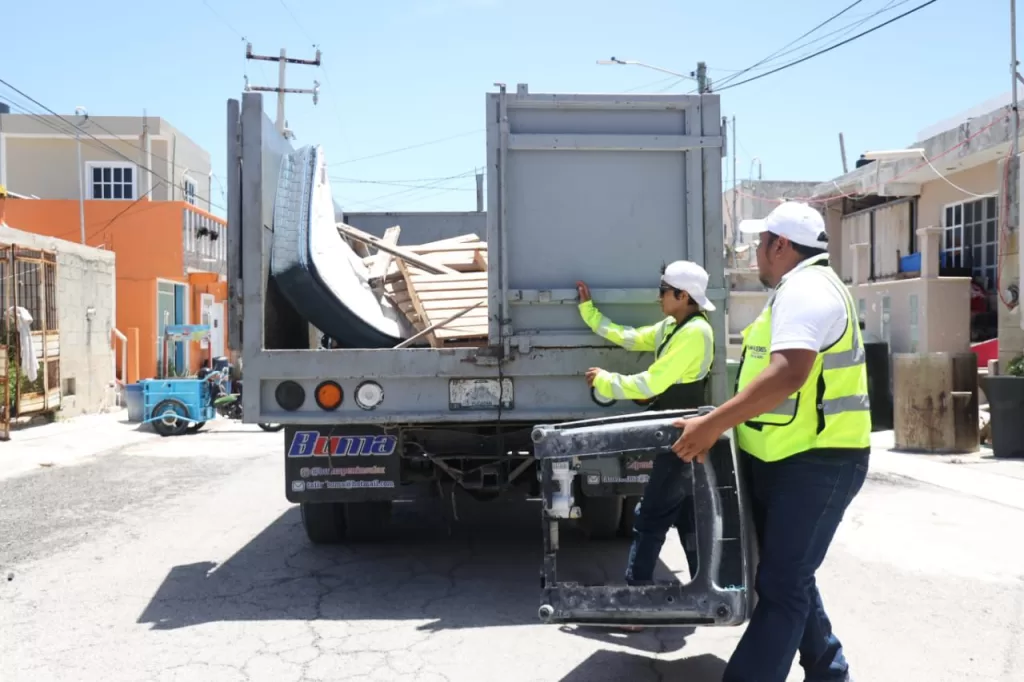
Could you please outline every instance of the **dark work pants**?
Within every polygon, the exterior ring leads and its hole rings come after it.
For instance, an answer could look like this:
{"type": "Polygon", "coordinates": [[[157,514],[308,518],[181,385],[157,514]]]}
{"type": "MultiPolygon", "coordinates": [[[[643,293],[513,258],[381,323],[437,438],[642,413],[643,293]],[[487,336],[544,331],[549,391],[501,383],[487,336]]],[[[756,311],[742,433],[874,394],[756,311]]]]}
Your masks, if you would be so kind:
{"type": "Polygon", "coordinates": [[[676,525],[687,559],[691,576],[695,573],[697,565],[695,522],[692,503],[687,502],[693,488],[684,476],[686,464],[671,452],[657,454],[636,515],[632,531],[633,539],[630,549],[625,578],[628,585],[651,581],[666,536],[672,525],[676,525]]]}
{"type": "Polygon", "coordinates": [[[869,450],[815,450],[772,463],[767,463],[742,453],[747,468],[760,555],[755,584],[758,601],[746,630],[726,667],[722,682],[785,682],[797,652],[807,682],[820,682],[845,680],[849,669],[840,640],[834,634],[815,581],[815,573],[825,556],[846,509],[863,485],[868,470],[869,450]]]}

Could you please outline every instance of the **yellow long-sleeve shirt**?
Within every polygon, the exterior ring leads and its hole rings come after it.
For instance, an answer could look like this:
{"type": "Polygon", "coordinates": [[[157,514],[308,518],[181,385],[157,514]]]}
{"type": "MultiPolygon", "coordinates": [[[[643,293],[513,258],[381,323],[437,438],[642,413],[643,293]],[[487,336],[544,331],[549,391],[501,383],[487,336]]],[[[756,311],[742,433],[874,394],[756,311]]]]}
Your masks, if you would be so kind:
{"type": "Polygon", "coordinates": [[[595,379],[594,386],[600,396],[607,398],[639,400],[655,398],[674,384],[686,384],[700,381],[708,374],[714,354],[714,339],[711,325],[703,314],[691,318],[672,336],[678,322],[670,316],[657,323],[637,328],[615,324],[601,313],[591,301],[579,303],[579,310],[583,320],[593,332],[627,350],[655,353],[655,360],[645,372],[628,375],[602,370],[595,379]],[[661,347],[668,335],[672,335],[665,347],[661,347]]]}

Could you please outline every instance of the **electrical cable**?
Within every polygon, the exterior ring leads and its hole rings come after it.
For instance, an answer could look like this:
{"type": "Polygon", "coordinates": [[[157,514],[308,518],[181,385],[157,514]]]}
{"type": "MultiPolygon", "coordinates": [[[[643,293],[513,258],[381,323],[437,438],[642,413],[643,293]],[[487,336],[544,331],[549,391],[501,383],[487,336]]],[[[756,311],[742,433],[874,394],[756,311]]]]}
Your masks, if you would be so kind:
{"type": "Polygon", "coordinates": [[[745,69],[739,71],[723,79],[722,86],[750,71],[770,60],[784,50],[815,32],[829,23],[838,18],[851,9],[860,4],[864,0],[856,0],[789,43],[778,50],[745,69]]]}
{"type": "MultiPolygon", "coordinates": [[[[118,157],[136,165],[158,179],[169,185],[174,185],[167,178],[126,155],[98,138],[88,131],[75,124],[2,78],[0,78],[0,83],[36,105],[45,110],[67,125],[92,139],[102,147],[118,157]]],[[[227,209],[212,202],[209,198],[201,197],[197,193],[197,198],[202,199],[210,206],[226,211],[227,209]]]]}
{"type": "Polygon", "coordinates": [[[732,82],[722,87],[717,88],[718,92],[749,83],[797,65],[841,47],[919,11],[933,4],[939,0],[929,0],[905,12],[860,33],[806,56],[770,70],[737,82],[732,82]]]}
{"type": "Polygon", "coordinates": [[[380,157],[406,151],[436,144],[477,134],[484,131],[484,129],[477,129],[446,137],[432,140],[416,144],[389,150],[365,156],[329,163],[328,166],[337,166],[380,157]]]}

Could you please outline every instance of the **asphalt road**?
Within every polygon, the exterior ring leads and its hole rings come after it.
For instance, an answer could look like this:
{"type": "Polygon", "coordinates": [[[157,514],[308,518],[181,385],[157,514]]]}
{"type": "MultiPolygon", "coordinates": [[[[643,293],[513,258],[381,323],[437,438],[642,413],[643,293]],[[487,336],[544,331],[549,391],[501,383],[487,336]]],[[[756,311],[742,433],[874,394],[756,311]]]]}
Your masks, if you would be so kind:
{"type": "MultiPolygon", "coordinates": [[[[538,509],[528,505],[434,502],[399,509],[391,535],[376,543],[351,548],[315,548],[306,542],[296,509],[284,500],[280,435],[233,424],[218,431],[170,439],[153,436],[74,465],[57,465],[0,481],[0,678],[5,682],[91,681],[290,682],[325,680],[408,682],[498,682],[716,681],[740,633],[739,629],[668,629],[628,635],[599,630],[544,626],[537,623],[539,552],[538,509]]],[[[826,603],[859,682],[958,681],[1008,682],[1024,679],[1024,543],[1019,543],[1024,511],[902,478],[876,474],[856,501],[818,578],[826,603]]],[[[573,570],[614,577],[621,573],[626,547],[612,542],[587,558],[580,543],[570,543],[573,570]]],[[[686,565],[675,543],[662,556],[670,566],[686,565]]]]}

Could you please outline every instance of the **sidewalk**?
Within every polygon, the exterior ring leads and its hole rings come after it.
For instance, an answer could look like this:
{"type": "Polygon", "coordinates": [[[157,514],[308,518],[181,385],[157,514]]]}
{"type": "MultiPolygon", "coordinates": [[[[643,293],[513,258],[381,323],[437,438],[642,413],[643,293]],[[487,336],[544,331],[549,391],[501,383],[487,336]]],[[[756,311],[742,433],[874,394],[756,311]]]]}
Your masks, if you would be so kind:
{"type": "Polygon", "coordinates": [[[66,420],[40,426],[14,430],[9,441],[0,443],[0,480],[20,475],[45,467],[75,465],[98,455],[123,449],[159,436],[150,430],[139,430],[139,424],[127,423],[127,411],[123,409],[106,413],[85,415],[66,420]]]}
{"type": "Polygon", "coordinates": [[[992,457],[991,449],[983,447],[978,453],[967,455],[936,455],[893,452],[894,438],[892,430],[872,433],[872,451],[869,476],[880,474],[900,476],[1014,508],[1024,510],[1024,460],[996,459],[992,457]]]}

